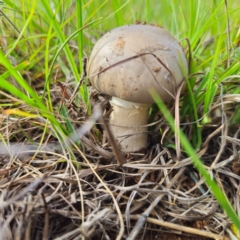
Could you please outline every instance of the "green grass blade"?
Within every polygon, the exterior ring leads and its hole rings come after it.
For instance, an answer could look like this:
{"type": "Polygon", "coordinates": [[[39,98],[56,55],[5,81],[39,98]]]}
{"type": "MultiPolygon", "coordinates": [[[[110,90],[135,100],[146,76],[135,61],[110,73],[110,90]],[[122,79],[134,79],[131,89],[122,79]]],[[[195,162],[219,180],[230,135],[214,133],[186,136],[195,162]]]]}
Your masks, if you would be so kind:
{"type": "MultiPolygon", "coordinates": [[[[84,48],[83,50],[83,35],[82,31],[79,31],[78,34],[78,46],[79,62],[79,68],[82,73],[82,66],[83,52],[84,48]]],[[[82,18],[83,20],[82,11],[82,0],[76,0],[77,19],[77,23],[78,29],[83,29],[83,22],[82,18]]]]}
{"type": "Polygon", "coordinates": [[[217,86],[213,79],[217,64],[217,60],[219,59],[220,51],[222,40],[222,38],[219,38],[217,44],[213,61],[211,67],[211,68],[207,82],[206,89],[204,104],[203,115],[206,115],[209,110],[209,108],[213,98],[215,96],[214,92],[215,93],[217,86]]]}
{"type": "MultiPolygon", "coordinates": [[[[64,43],[66,39],[63,32],[62,31],[61,26],[58,22],[55,16],[50,7],[49,3],[50,2],[46,0],[42,0],[41,3],[45,12],[46,22],[47,20],[49,24],[53,24],[53,27],[56,32],[58,39],[62,45],[64,43]]],[[[76,66],[75,61],[73,57],[72,53],[68,45],[66,44],[65,44],[63,49],[65,53],[67,60],[68,58],[69,65],[74,76],[76,82],[79,81],[79,77],[78,70],[76,66]]]]}
{"type": "MultiPolygon", "coordinates": [[[[198,157],[195,151],[192,147],[190,143],[187,138],[181,130],[180,128],[177,132],[180,139],[181,144],[184,150],[187,154],[192,160],[194,165],[198,171],[205,180],[205,181],[213,194],[222,208],[238,229],[239,231],[240,229],[240,220],[231,205],[227,198],[221,190],[217,183],[213,180],[201,161],[198,157]]],[[[169,111],[165,105],[161,100],[157,93],[153,90],[151,93],[160,110],[174,132],[176,132],[175,126],[174,124],[174,120],[169,111]]]]}
{"type": "Polygon", "coordinates": [[[114,9],[115,18],[117,26],[119,26],[124,25],[124,21],[123,16],[121,12],[121,8],[122,9],[120,2],[119,4],[119,0],[112,0],[113,9],[114,9]]]}
{"type": "MultiPolygon", "coordinates": [[[[38,95],[36,93],[28,84],[22,77],[18,72],[12,65],[9,61],[4,55],[1,49],[0,50],[0,64],[1,64],[8,70],[9,74],[10,75],[14,78],[23,89],[32,97],[37,104],[43,108],[45,108],[45,107],[38,95]]],[[[4,87],[3,83],[0,83],[3,87],[4,87]]]]}

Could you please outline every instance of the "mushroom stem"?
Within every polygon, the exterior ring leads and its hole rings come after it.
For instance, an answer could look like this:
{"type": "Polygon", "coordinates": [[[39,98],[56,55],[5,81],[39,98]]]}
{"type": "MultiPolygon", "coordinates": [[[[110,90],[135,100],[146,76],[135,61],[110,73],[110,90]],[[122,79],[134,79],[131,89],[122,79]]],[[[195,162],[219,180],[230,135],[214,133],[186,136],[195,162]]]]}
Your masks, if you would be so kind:
{"type": "Polygon", "coordinates": [[[110,102],[113,108],[113,111],[110,116],[110,125],[112,132],[114,136],[120,144],[121,147],[124,152],[134,152],[138,151],[147,147],[147,128],[146,126],[148,122],[148,115],[150,104],[143,104],[126,101],[114,96],[110,102]]]}

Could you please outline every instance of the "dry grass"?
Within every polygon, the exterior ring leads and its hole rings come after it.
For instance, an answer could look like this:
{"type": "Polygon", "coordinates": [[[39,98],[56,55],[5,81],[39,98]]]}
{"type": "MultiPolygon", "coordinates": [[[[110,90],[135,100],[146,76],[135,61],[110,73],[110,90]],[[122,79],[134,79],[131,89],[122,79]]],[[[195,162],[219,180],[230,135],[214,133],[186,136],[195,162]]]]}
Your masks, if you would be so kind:
{"type": "MultiPolygon", "coordinates": [[[[150,133],[151,144],[145,153],[125,154],[112,149],[113,144],[108,142],[103,132],[107,130],[102,123],[99,110],[94,110],[94,118],[89,120],[83,105],[80,111],[67,103],[59,87],[55,87],[52,91],[52,95],[56,102],[62,102],[68,109],[69,115],[81,139],[81,148],[68,140],[68,146],[61,146],[54,137],[50,125],[43,141],[42,138],[46,124],[42,119],[18,118],[2,114],[0,124],[2,137],[6,142],[1,144],[0,149],[1,154],[0,205],[0,219],[1,239],[142,239],[165,239],[166,233],[173,239],[174,234],[178,234],[183,239],[201,239],[200,236],[210,239],[228,239],[227,232],[230,223],[198,173],[194,168],[190,159],[182,151],[178,162],[175,150],[164,147],[161,142],[175,143],[174,135],[167,132],[168,127],[164,121],[158,121],[158,127],[167,130],[163,140],[156,130],[150,133]],[[118,163],[120,158],[124,161],[122,165],[118,163]],[[95,121],[95,126],[89,131],[95,121]],[[13,143],[8,143],[8,138],[13,143]],[[87,135],[83,136],[86,131],[87,135]]],[[[210,172],[214,172],[216,180],[239,214],[239,176],[240,172],[238,126],[227,127],[227,119],[232,113],[235,100],[233,96],[222,96],[222,104],[227,104],[226,111],[215,115],[212,124],[204,127],[204,142],[198,154],[210,172]]],[[[101,104],[105,120],[111,110],[107,99],[92,90],[91,99],[92,105],[101,104]]],[[[184,126],[184,131],[191,138],[191,124],[184,126]]],[[[21,109],[28,110],[27,106],[22,104],[21,109]]],[[[64,124],[64,120],[59,114],[59,120],[64,124]]],[[[14,100],[8,97],[9,102],[14,100]]]]}

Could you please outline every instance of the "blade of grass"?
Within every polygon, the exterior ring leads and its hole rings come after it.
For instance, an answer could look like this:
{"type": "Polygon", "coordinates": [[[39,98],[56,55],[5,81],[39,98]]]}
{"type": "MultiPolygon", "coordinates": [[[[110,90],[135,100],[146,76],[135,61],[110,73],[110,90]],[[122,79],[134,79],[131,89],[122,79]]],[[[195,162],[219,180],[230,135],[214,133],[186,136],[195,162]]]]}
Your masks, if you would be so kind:
{"type": "Polygon", "coordinates": [[[217,78],[216,84],[222,83],[221,82],[225,79],[230,76],[232,76],[236,74],[239,74],[240,72],[240,62],[238,61],[233,62],[230,66],[231,67],[228,67],[221,77],[220,76],[218,80],[217,78]]]}
{"type": "MultiPolygon", "coordinates": [[[[7,58],[6,58],[1,49],[0,50],[0,57],[1,61],[0,62],[9,72],[8,74],[13,77],[24,90],[34,99],[38,106],[42,107],[44,109],[45,107],[41,100],[38,96],[22,77],[18,72],[11,64],[7,58]]],[[[0,83],[3,88],[5,88],[4,84],[2,82],[0,83]]],[[[18,92],[20,92],[17,88],[18,92]]],[[[1,77],[3,77],[2,75],[1,77]]]]}
{"type": "Polygon", "coordinates": [[[199,14],[200,5],[200,1],[190,1],[190,25],[189,34],[189,38],[190,40],[196,31],[196,26],[198,22],[199,14]]]}
{"type": "MultiPolygon", "coordinates": [[[[78,34],[78,46],[79,62],[79,68],[82,73],[82,67],[83,51],[83,35],[82,31],[79,31],[78,34]]],[[[83,29],[82,10],[82,0],[76,0],[76,4],[77,18],[77,23],[78,29],[83,29]]]]}
{"type": "Polygon", "coordinates": [[[181,112],[183,116],[188,115],[190,119],[191,122],[194,122],[192,126],[193,127],[192,142],[193,146],[198,150],[202,142],[201,131],[201,129],[198,123],[198,119],[199,119],[197,111],[196,97],[194,94],[195,83],[195,79],[193,77],[189,79],[188,78],[186,79],[187,85],[187,89],[188,94],[186,94],[184,99],[183,106],[181,110],[181,112]]]}
{"type": "MultiPolygon", "coordinates": [[[[40,2],[45,12],[45,17],[46,21],[51,24],[52,22],[54,30],[56,31],[57,37],[61,44],[63,44],[64,43],[66,39],[62,31],[61,26],[58,22],[56,18],[54,13],[52,11],[49,4],[49,1],[45,0],[43,0],[40,2]]],[[[79,79],[79,75],[74,59],[71,51],[68,45],[69,44],[65,44],[63,49],[66,55],[67,60],[68,58],[69,65],[76,81],[80,80],[79,79]]],[[[61,4],[60,2],[59,4],[61,4]]]]}
{"type": "MultiPolygon", "coordinates": [[[[53,57],[48,71],[45,72],[48,72],[45,83],[45,87],[44,88],[45,90],[43,94],[43,96],[45,92],[49,87],[48,88],[49,82],[49,80],[53,70],[55,62],[61,51],[74,36],[75,36],[81,31],[85,28],[86,28],[92,24],[98,21],[98,19],[94,21],[89,23],[81,28],[77,30],[63,42],[59,48],[58,48],[53,57]]],[[[84,87],[81,89],[82,97],[86,105],[88,110],[90,110],[89,114],[91,111],[90,104],[88,100],[89,99],[88,92],[86,85],[85,83],[85,87],[84,87]]],[[[45,57],[48,59],[48,56],[45,57]]],[[[48,69],[48,66],[45,67],[48,69]]],[[[80,81],[80,78],[79,79],[80,81]]]]}
{"type": "Polygon", "coordinates": [[[223,0],[219,5],[207,19],[204,23],[202,20],[202,26],[198,24],[199,25],[195,27],[195,31],[193,36],[191,38],[191,45],[193,50],[196,46],[200,38],[204,35],[204,31],[214,24],[216,24],[216,23],[218,19],[214,19],[221,8],[223,6],[224,2],[223,0]]]}
{"type": "MultiPolygon", "coordinates": [[[[186,136],[184,134],[180,128],[178,132],[181,144],[184,150],[191,159],[192,160],[194,165],[198,171],[205,180],[206,183],[215,197],[222,208],[238,229],[239,231],[240,229],[240,220],[237,215],[235,211],[233,209],[230,203],[215,181],[211,178],[210,174],[208,173],[200,159],[198,157],[195,151],[192,147],[186,136]]],[[[174,120],[169,111],[158,95],[155,90],[151,90],[150,92],[154,100],[157,104],[161,112],[169,124],[171,128],[175,133],[176,131],[174,123],[174,120]]]]}
{"type": "Polygon", "coordinates": [[[86,23],[90,21],[96,14],[100,12],[100,8],[101,9],[106,5],[104,4],[108,3],[108,0],[105,0],[99,7],[95,7],[94,9],[88,16],[85,20],[84,23],[86,23]]]}
{"type": "Polygon", "coordinates": [[[218,40],[215,52],[214,57],[209,74],[209,76],[207,80],[206,91],[205,95],[204,104],[203,115],[206,115],[209,110],[210,105],[215,95],[215,93],[217,86],[213,79],[217,64],[217,60],[219,59],[220,54],[220,50],[222,42],[222,38],[221,36],[218,40]]]}
{"type": "Polygon", "coordinates": [[[1,49],[0,50],[0,57],[1,61],[0,62],[7,70],[8,74],[4,74],[4,76],[9,75],[13,77],[17,82],[24,90],[27,94],[24,93],[13,85],[1,75],[0,76],[0,88],[1,88],[7,91],[15,96],[25,102],[30,106],[37,109],[42,112],[43,116],[44,116],[49,119],[49,120],[52,124],[54,128],[55,125],[59,130],[57,131],[60,131],[60,129],[66,133],[66,131],[61,125],[49,111],[48,109],[42,101],[42,100],[38,95],[28,84],[15,68],[13,67],[9,61],[4,55],[1,49]]]}
{"type": "Polygon", "coordinates": [[[149,0],[145,0],[145,20],[148,24],[149,23],[149,19],[150,11],[151,7],[150,2],[149,0]]]}
{"type": "MultiPolygon", "coordinates": [[[[84,49],[83,42],[83,28],[84,30],[83,21],[82,4],[82,0],[78,0],[76,1],[77,11],[77,17],[78,29],[80,29],[82,30],[78,32],[78,44],[79,62],[79,67],[81,74],[86,70],[84,69],[83,68],[83,59],[84,55],[83,53],[84,49]]],[[[91,113],[91,106],[89,103],[89,96],[87,84],[85,80],[80,88],[80,92],[84,102],[87,108],[89,116],[91,113]]]]}
{"type": "MultiPolygon", "coordinates": [[[[18,37],[14,42],[13,46],[12,47],[8,52],[6,56],[12,55],[11,54],[12,52],[16,47],[21,39],[22,39],[23,35],[27,28],[29,24],[32,19],[35,12],[36,7],[37,3],[37,0],[33,1],[33,4],[30,12],[27,19],[26,19],[24,26],[23,26],[21,31],[20,32],[18,37]]],[[[31,45],[29,45],[30,47],[31,49],[31,45]]]]}
{"type": "Polygon", "coordinates": [[[114,11],[115,18],[117,26],[119,26],[124,25],[124,21],[123,16],[121,12],[122,7],[121,6],[121,5],[118,0],[112,0],[112,3],[114,11]]]}
{"type": "MultiPolygon", "coordinates": [[[[122,10],[126,5],[128,5],[131,0],[126,1],[124,4],[123,4],[120,6],[119,7],[117,10],[118,11],[122,10]]],[[[113,11],[115,12],[109,15],[109,16],[104,19],[104,21],[109,21],[109,20],[113,15],[116,16],[115,13],[116,15],[116,11],[113,11]]],[[[124,20],[122,25],[124,25],[125,21],[124,23],[124,20]]]]}

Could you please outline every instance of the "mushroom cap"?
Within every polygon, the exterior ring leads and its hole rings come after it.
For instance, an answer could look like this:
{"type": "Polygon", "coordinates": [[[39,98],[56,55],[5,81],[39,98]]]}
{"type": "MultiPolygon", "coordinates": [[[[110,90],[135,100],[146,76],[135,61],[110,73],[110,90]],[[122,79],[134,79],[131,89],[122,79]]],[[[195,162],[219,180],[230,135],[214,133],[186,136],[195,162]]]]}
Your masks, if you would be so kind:
{"type": "Polygon", "coordinates": [[[127,25],[112,30],[101,37],[92,50],[88,63],[88,75],[93,87],[103,93],[120,98],[127,101],[138,103],[143,103],[152,104],[153,100],[149,92],[150,89],[155,89],[164,102],[169,102],[173,101],[176,94],[177,87],[187,73],[187,61],[181,46],[175,38],[167,31],[160,27],[149,25],[127,25]]]}

